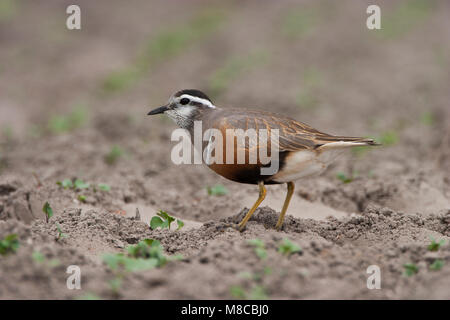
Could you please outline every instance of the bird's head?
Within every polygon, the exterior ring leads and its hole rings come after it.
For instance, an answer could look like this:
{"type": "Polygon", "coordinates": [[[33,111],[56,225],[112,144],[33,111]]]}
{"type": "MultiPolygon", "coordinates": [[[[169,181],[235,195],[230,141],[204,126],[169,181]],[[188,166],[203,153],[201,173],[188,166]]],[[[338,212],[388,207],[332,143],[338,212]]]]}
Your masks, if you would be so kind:
{"type": "Polygon", "coordinates": [[[148,115],[152,115],[164,113],[177,123],[180,127],[188,129],[192,126],[194,121],[198,119],[200,120],[203,113],[208,110],[215,109],[215,107],[208,96],[199,90],[191,89],[185,89],[177,92],[171,96],[167,104],[153,110],[148,113],[148,115]]]}

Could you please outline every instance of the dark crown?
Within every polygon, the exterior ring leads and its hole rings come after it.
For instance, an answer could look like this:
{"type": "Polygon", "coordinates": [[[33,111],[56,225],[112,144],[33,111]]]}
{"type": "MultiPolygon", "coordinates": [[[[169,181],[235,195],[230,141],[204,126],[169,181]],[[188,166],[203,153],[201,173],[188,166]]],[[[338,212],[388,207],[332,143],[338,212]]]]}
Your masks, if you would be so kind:
{"type": "Polygon", "coordinates": [[[204,93],[199,90],[193,89],[186,89],[184,90],[178,91],[175,95],[175,97],[179,97],[184,94],[186,94],[196,97],[208,100],[208,101],[212,102],[210,98],[204,93]]]}

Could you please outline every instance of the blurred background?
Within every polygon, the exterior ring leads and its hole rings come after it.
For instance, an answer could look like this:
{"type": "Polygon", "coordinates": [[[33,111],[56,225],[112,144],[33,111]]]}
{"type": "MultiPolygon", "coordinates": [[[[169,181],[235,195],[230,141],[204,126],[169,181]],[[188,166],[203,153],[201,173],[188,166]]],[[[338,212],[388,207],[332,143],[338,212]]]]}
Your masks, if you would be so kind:
{"type": "Polygon", "coordinates": [[[432,177],[429,183],[443,195],[449,195],[450,49],[450,2],[444,0],[352,1],[209,1],[112,1],[66,1],[56,0],[36,1],[0,0],[0,182],[13,188],[33,189],[36,184],[46,186],[35,196],[40,199],[55,197],[56,206],[65,207],[76,196],[58,188],[56,181],[75,177],[90,181],[105,182],[112,186],[112,195],[105,199],[90,199],[92,205],[109,207],[138,202],[169,210],[182,216],[202,220],[225,215],[242,207],[240,202],[230,203],[239,190],[248,190],[253,200],[255,188],[231,183],[200,166],[177,167],[170,162],[170,135],[175,126],[166,116],[147,118],[147,112],[167,101],[170,95],[180,89],[195,88],[206,92],[218,106],[262,109],[285,114],[331,134],[373,136],[385,146],[376,150],[357,149],[325,174],[324,178],[337,184],[348,178],[377,179],[391,181],[405,175],[414,180],[421,175],[432,177]],[[381,30],[369,30],[366,26],[368,4],[378,4],[381,9],[381,30]],[[81,7],[81,30],[68,30],[66,9],[72,3],[81,7]],[[220,200],[207,200],[205,188],[218,183],[225,185],[231,192],[220,200]],[[210,209],[211,203],[221,208],[210,209]]]}

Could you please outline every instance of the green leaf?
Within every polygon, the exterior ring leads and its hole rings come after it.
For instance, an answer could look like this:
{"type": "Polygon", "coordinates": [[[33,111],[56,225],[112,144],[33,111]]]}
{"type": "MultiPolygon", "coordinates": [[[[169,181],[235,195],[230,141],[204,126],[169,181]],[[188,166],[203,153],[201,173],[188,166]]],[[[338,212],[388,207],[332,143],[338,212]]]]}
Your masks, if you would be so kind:
{"type": "Polygon", "coordinates": [[[445,240],[443,239],[442,239],[438,242],[435,241],[435,239],[430,239],[432,240],[430,244],[428,246],[428,250],[431,251],[438,251],[442,245],[443,246],[445,244],[445,240]]]}
{"type": "Polygon", "coordinates": [[[10,253],[15,253],[19,247],[19,243],[17,234],[9,234],[2,240],[0,240],[0,255],[6,255],[10,253]]]}
{"type": "Polygon", "coordinates": [[[241,286],[233,285],[235,286],[231,286],[230,291],[231,296],[238,299],[244,299],[246,298],[246,294],[244,290],[241,286]]]}
{"type": "Polygon", "coordinates": [[[264,287],[260,285],[255,285],[252,289],[250,293],[249,299],[252,300],[264,300],[268,299],[268,297],[266,291],[264,287]]]}
{"type": "Polygon", "coordinates": [[[105,162],[110,165],[112,165],[114,164],[123,156],[124,152],[119,146],[116,145],[112,147],[110,151],[105,157],[105,162]]]}
{"type": "Polygon", "coordinates": [[[288,256],[295,253],[299,253],[302,252],[301,248],[297,245],[288,239],[286,238],[284,238],[278,249],[278,252],[284,255],[286,255],[288,256]]]}
{"type": "Polygon", "coordinates": [[[403,266],[405,270],[404,269],[404,274],[405,276],[409,277],[417,273],[418,273],[419,269],[416,264],[410,263],[406,263],[408,264],[404,264],[403,266]]]}
{"type": "Polygon", "coordinates": [[[264,260],[265,259],[267,258],[267,253],[266,249],[258,247],[256,249],[255,247],[255,252],[259,258],[264,260]]]}
{"type": "Polygon", "coordinates": [[[98,296],[92,293],[87,293],[85,294],[84,294],[80,296],[76,297],[76,300],[100,300],[102,299],[98,296]]]}
{"type": "Polygon", "coordinates": [[[252,239],[248,240],[248,243],[251,245],[259,247],[264,247],[265,245],[263,241],[263,240],[256,238],[257,239],[252,239]]]}
{"type": "Polygon", "coordinates": [[[436,259],[430,266],[430,270],[437,271],[441,269],[442,269],[443,265],[444,265],[444,261],[440,259],[436,259]]]}
{"type": "Polygon", "coordinates": [[[106,184],[100,183],[99,185],[98,183],[98,188],[103,191],[108,192],[112,189],[111,188],[110,186],[106,184]]]}
{"type": "Polygon", "coordinates": [[[217,196],[222,196],[227,194],[228,192],[227,188],[224,186],[219,184],[212,187],[207,187],[207,189],[208,195],[217,196]]]}
{"type": "Polygon", "coordinates": [[[78,198],[79,201],[83,203],[87,202],[86,201],[86,196],[82,195],[79,195],[78,198]]]}
{"type": "Polygon", "coordinates": [[[85,183],[84,181],[80,179],[76,179],[74,183],[75,190],[76,189],[86,189],[90,187],[90,184],[89,183],[85,183]]]}
{"type": "Polygon", "coordinates": [[[62,230],[59,224],[57,222],[56,225],[58,232],[58,236],[56,240],[59,240],[61,238],[65,238],[66,236],[62,231],[62,230]]]}
{"type": "Polygon", "coordinates": [[[263,260],[267,258],[267,253],[264,242],[260,239],[256,238],[257,239],[252,239],[248,240],[248,243],[253,246],[255,246],[255,252],[258,257],[263,260]]]}
{"type": "Polygon", "coordinates": [[[175,230],[179,230],[184,226],[184,222],[178,219],[177,218],[177,222],[178,228],[175,230]]]}
{"type": "Polygon", "coordinates": [[[342,172],[338,172],[336,176],[338,179],[344,183],[349,183],[353,181],[353,178],[349,177],[345,174],[342,172]]]}
{"type": "Polygon", "coordinates": [[[64,188],[64,189],[73,188],[73,183],[71,179],[64,179],[61,183],[61,181],[59,181],[56,183],[64,188]]]}
{"type": "Polygon", "coordinates": [[[160,217],[156,216],[152,217],[150,224],[151,229],[155,230],[156,229],[159,227],[161,227],[163,229],[164,222],[163,221],[160,217]]]}
{"type": "Polygon", "coordinates": [[[32,254],[32,258],[35,262],[40,263],[44,262],[45,258],[43,254],[42,253],[38,251],[34,251],[32,254]]]}
{"type": "Polygon", "coordinates": [[[48,221],[53,215],[53,210],[50,205],[49,202],[46,202],[43,207],[43,212],[44,212],[46,216],[46,220],[48,223],[48,221]]]}

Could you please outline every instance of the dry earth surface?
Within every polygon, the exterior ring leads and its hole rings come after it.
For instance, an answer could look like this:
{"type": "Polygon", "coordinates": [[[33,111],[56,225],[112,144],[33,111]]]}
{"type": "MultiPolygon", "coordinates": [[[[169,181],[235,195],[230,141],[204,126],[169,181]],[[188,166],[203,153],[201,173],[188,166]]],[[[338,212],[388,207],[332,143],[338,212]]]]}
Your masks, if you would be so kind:
{"type": "Polygon", "coordinates": [[[133,5],[120,1],[76,1],[82,9],[82,30],[70,31],[65,28],[65,7],[75,1],[0,1],[0,16],[0,240],[15,233],[20,244],[16,251],[0,256],[0,299],[71,299],[75,298],[130,299],[209,299],[213,298],[328,299],[450,299],[450,3],[446,1],[379,1],[383,14],[383,31],[371,31],[365,28],[367,1],[270,1],[223,2],[200,1],[134,1],[133,5]],[[285,195],[285,186],[269,186],[266,199],[241,234],[228,225],[239,221],[257,197],[257,187],[228,182],[202,165],[176,166],[170,161],[170,135],[175,126],[166,117],[147,118],[146,113],[181,88],[199,88],[210,94],[217,105],[258,108],[286,114],[326,132],[341,135],[369,135],[383,143],[383,147],[350,151],[318,178],[298,181],[282,232],[273,229],[285,195]],[[103,261],[106,254],[122,253],[145,238],[159,240],[167,257],[178,257],[159,267],[133,272],[114,271],[103,261]],[[180,230],[150,230],[149,221],[161,209],[186,223],[180,230]],[[69,290],[66,285],[68,265],[81,267],[81,290],[69,290]],[[373,264],[381,269],[381,290],[367,289],[367,268],[373,264]],[[79,179],[91,185],[87,188],[65,188],[56,182],[79,179]],[[284,255],[278,249],[288,239],[302,250],[284,255]],[[206,188],[221,184],[229,191],[223,195],[209,195],[206,188]],[[446,241],[436,252],[427,249],[433,239],[446,241]],[[42,209],[48,201],[54,213],[47,223],[42,209]],[[265,246],[256,251],[255,238],[265,246]]]}

